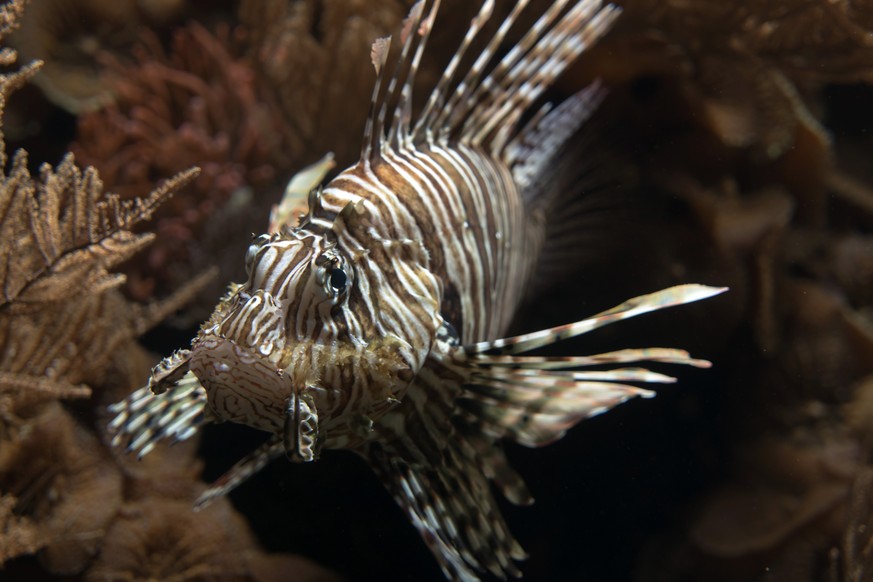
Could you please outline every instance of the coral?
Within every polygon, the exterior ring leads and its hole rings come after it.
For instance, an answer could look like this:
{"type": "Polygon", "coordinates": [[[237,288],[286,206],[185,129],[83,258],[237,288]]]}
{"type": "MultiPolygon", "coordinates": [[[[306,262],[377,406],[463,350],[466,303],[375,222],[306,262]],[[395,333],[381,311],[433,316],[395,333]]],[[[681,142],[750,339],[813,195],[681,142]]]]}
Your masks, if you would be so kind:
{"type": "Polygon", "coordinates": [[[156,205],[195,176],[195,171],[182,174],[144,200],[122,201],[116,196],[103,196],[101,183],[94,170],[80,171],[69,156],[55,169],[43,166],[38,182],[31,178],[26,167],[26,153],[20,152],[13,160],[9,174],[3,173],[0,183],[0,233],[5,261],[0,266],[0,285],[4,291],[0,303],[0,374],[3,411],[9,416],[17,405],[9,400],[19,398],[25,403],[60,397],[84,397],[90,394],[85,384],[100,384],[110,361],[118,357],[126,344],[131,345],[146,324],[118,293],[116,288],[124,278],[107,270],[145,246],[153,237],[133,234],[129,227],[150,215],[156,205]]]}
{"type": "MultiPolygon", "coordinates": [[[[139,304],[126,299],[118,289],[126,278],[112,270],[154,241],[154,234],[132,232],[135,224],[152,216],[157,206],[198,177],[198,169],[183,170],[143,197],[106,194],[95,168],[79,169],[70,153],[55,168],[45,163],[34,178],[28,169],[28,154],[19,150],[9,163],[0,131],[0,403],[0,567],[15,567],[18,557],[36,552],[44,571],[61,575],[79,574],[87,569],[101,580],[118,573],[148,576],[150,572],[189,575],[189,579],[277,579],[276,568],[290,566],[301,573],[300,579],[331,579],[329,573],[292,556],[267,556],[257,548],[243,521],[226,502],[203,514],[194,514],[190,504],[201,486],[198,482],[200,467],[192,445],[156,454],[154,459],[137,468],[105,447],[89,424],[106,425],[105,405],[142,382],[154,361],[137,342],[138,337],[201,291],[216,273],[207,269],[159,303],[139,304]],[[166,570],[150,549],[135,546],[144,537],[147,543],[157,542],[161,553],[181,559],[166,570]],[[79,398],[76,417],[57,400],[79,398]],[[199,551],[204,539],[216,542],[208,552],[199,551]]],[[[38,62],[0,76],[0,115],[12,91],[22,86],[40,68],[38,62]]],[[[0,37],[8,33],[22,13],[25,2],[16,0],[0,7],[0,37]]],[[[2,49],[0,64],[12,68],[18,55],[10,49],[2,49]]]]}
{"type": "MultiPolygon", "coordinates": [[[[157,37],[147,33],[135,53],[135,62],[108,59],[116,103],[80,118],[78,136],[72,149],[80,160],[96,166],[108,185],[124,197],[143,196],[156,178],[167,177],[194,163],[204,169],[192,188],[163,207],[156,219],[157,244],[123,268],[129,277],[128,294],[140,300],[163,296],[217,259],[222,283],[242,277],[239,249],[244,248],[252,231],[264,231],[270,207],[278,202],[285,183],[296,170],[320,158],[333,148],[340,164],[350,164],[357,154],[373,79],[368,57],[370,42],[399,24],[404,10],[400,2],[377,3],[324,1],[290,2],[280,1],[241,3],[239,26],[217,26],[214,33],[195,22],[175,32],[170,48],[165,51],[157,37]]],[[[217,285],[209,289],[201,308],[208,310],[220,289],[217,285]]]]}
{"type": "Polygon", "coordinates": [[[40,553],[40,559],[49,571],[66,574],[80,572],[100,548],[106,527],[115,516],[122,499],[121,476],[94,436],[81,427],[58,405],[47,408],[11,441],[0,446],[0,490],[16,496],[15,512],[30,519],[38,529],[45,544],[40,553]]]}
{"type": "Polygon", "coordinates": [[[190,580],[233,580],[259,582],[279,579],[300,581],[333,580],[337,579],[325,571],[304,561],[286,556],[266,556],[254,547],[254,539],[246,524],[225,499],[196,514],[191,511],[190,501],[151,498],[126,504],[110,529],[100,557],[86,575],[88,580],[163,580],[179,582],[190,580]],[[277,578],[276,571],[281,572],[281,578],[277,578]]]}
{"type": "Polygon", "coordinates": [[[0,499],[0,568],[6,561],[18,556],[32,553],[44,546],[47,540],[39,534],[38,530],[31,519],[17,515],[14,510],[19,501],[13,495],[5,494],[0,499]]]}
{"type": "Polygon", "coordinates": [[[214,579],[241,580],[247,571],[248,551],[251,541],[251,536],[243,519],[233,513],[228,503],[221,503],[198,514],[192,513],[189,502],[152,498],[148,500],[126,504],[107,535],[107,540],[100,557],[89,572],[89,578],[95,580],[117,579],[136,580],[191,580],[214,579]]]}
{"type": "Polygon", "coordinates": [[[255,65],[260,97],[268,104],[275,123],[272,127],[282,136],[285,149],[279,153],[283,158],[280,167],[292,170],[313,162],[332,150],[341,168],[356,162],[373,80],[369,49],[374,38],[384,36],[398,26],[406,11],[402,3],[395,0],[383,2],[332,0],[307,0],[299,2],[272,0],[266,3],[246,0],[240,4],[239,17],[246,33],[247,51],[255,65]]]}
{"type": "Polygon", "coordinates": [[[21,20],[20,29],[10,37],[10,44],[19,51],[23,60],[42,59],[46,62],[34,81],[51,100],[76,115],[100,107],[112,101],[112,94],[96,57],[101,51],[126,52],[133,45],[141,26],[169,20],[180,12],[182,3],[178,0],[143,2],[135,0],[122,0],[111,2],[100,0],[88,0],[71,3],[60,0],[41,0],[33,3],[21,20]]]}
{"type": "MultiPolygon", "coordinates": [[[[661,285],[666,276],[731,285],[731,293],[687,322],[672,319],[662,332],[665,344],[704,345],[715,365],[693,390],[685,380],[656,400],[657,416],[632,407],[579,429],[581,435],[528,466],[543,513],[556,506],[547,528],[527,527],[528,577],[542,579],[628,579],[634,566],[642,579],[873,580],[869,554],[873,408],[873,204],[869,102],[873,80],[873,3],[823,0],[617,0],[625,10],[613,32],[569,70],[555,91],[560,98],[601,77],[611,92],[601,112],[619,118],[623,163],[639,174],[639,189],[620,196],[622,212],[593,213],[585,227],[599,264],[567,273],[563,299],[540,298],[524,317],[530,330],[587,311],[593,301],[661,285]],[[591,512],[585,498],[602,499],[603,512],[591,512]]],[[[373,78],[368,52],[371,40],[395,30],[412,0],[242,0],[232,22],[225,3],[190,3],[193,22],[168,35],[163,25],[138,37],[141,24],[171,20],[178,1],[80,2],[62,10],[48,0],[31,3],[32,25],[50,32],[17,39],[25,57],[47,59],[40,85],[66,108],[79,112],[75,159],[97,168],[80,170],[71,158],[29,173],[27,154],[0,155],[0,291],[0,561],[35,552],[55,570],[85,569],[90,579],[203,578],[283,579],[283,571],[309,580],[311,565],[292,556],[263,553],[226,502],[203,515],[190,513],[204,462],[195,456],[197,443],[153,451],[142,463],[104,449],[88,426],[106,425],[102,407],[142,383],[155,359],[135,342],[143,332],[191,298],[210,309],[221,285],[240,276],[250,231],[263,231],[288,178],[332,149],[340,168],[356,158],[373,78]],[[99,524],[70,521],[70,531],[54,526],[99,467],[114,488],[99,524]],[[194,165],[204,168],[197,178],[186,174],[150,195],[155,183],[194,165]],[[71,12],[96,14],[103,12],[84,36],[71,12]],[[217,264],[222,269],[211,288],[194,276],[217,264]],[[76,534],[90,528],[95,538],[52,539],[48,530],[76,534]],[[151,213],[156,238],[137,222],[151,213]],[[92,99],[110,87],[117,100],[92,99]],[[168,297],[148,306],[131,301],[168,297]],[[119,269],[128,277],[122,296],[119,269]],[[77,477],[71,467],[92,467],[77,477]]],[[[322,487],[296,483],[277,467],[270,480],[237,492],[260,535],[276,549],[302,547],[322,559],[350,538],[338,522],[378,536],[353,535],[354,555],[335,567],[387,579],[431,574],[398,516],[396,532],[362,482],[341,493],[353,500],[330,513],[340,458],[322,487]],[[307,530],[294,539],[279,511],[306,512],[307,530]],[[324,492],[324,498],[303,509],[298,500],[324,492]]],[[[444,65],[476,3],[445,0],[420,77],[424,91],[444,65]]],[[[35,73],[35,64],[0,77],[0,105],[35,73]]],[[[6,34],[24,9],[15,1],[0,12],[0,33],[6,34]]],[[[205,436],[205,467],[221,456],[205,436]]],[[[495,23],[512,3],[496,2],[495,23]]],[[[10,69],[15,53],[5,50],[0,61],[10,69]]],[[[593,126],[595,149],[606,132],[593,126]]],[[[160,338],[154,349],[178,347],[160,338]]],[[[310,578],[331,576],[316,568],[310,578]]]]}
{"type": "MultiPolygon", "coordinates": [[[[27,152],[18,151],[8,168],[5,148],[0,137],[0,243],[3,259],[0,266],[0,424],[4,431],[17,424],[25,410],[55,398],[81,398],[91,395],[87,384],[100,384],[111,361],[124,360],[124,347],[135,345],[135,337],[150,325],[143,313],[131,308],[115,289],[124,279],[108,270],[149,243],[153,236],[133,234],[130,229],[137,222],[150,216],[156,206],[196,176],[196,170],[181,173],[144,199],[121,200],[117,195],[104,195],[100,179],[93,169],[80,170],[69,155],[55,169],[44,164],[35,180],[27,169],[27,152]]],[[[39,61],[0,78],[0,107],[4,106],[10,94],[36,73],[39,61]]],[[[21,15],[21,3],[12,3],[3,10],[3,33],[9,31],[13,19],[21,15]]],[[[17,55],[7,48],[2,55],[3,65],[12,66],[17,55]]]]}
{"type": "MultiPolygon", "coordinates": [[[[252,70],[231,52],[229,30],[214,35],[196,23],[175,31],[171,51],[167,55],[156,36],[147,33],[132,64],[112,58],[109,68],[114,74],[115,105],[81,117],[78,138],[72,149],[83,160],[96,166],[109,185],[126,199],[144,195],[156,177],[168,177],[195,163],[204,169],[191,188],[157,213],[155,229],[160,242],[125,268],[130,278],[128,292],[138,300],[165,295],[209,265],[201,241],[208,223],[224,220],[223,235],[233,223],[247,228],[239,218],[253,189],[262,190],[274,183],[277,174],[269,161],[273,151],[282,150],[280,141],[270,138],[269,118],[254,92],[252,70]],[[215,215],[222,207],[230,211],[224,219],[215,215]]],[[[225,282],[231,274],[224,270],[221,279],[225,282]]],[[[240,243],[238,234],[230,240],[240,243]]]]}

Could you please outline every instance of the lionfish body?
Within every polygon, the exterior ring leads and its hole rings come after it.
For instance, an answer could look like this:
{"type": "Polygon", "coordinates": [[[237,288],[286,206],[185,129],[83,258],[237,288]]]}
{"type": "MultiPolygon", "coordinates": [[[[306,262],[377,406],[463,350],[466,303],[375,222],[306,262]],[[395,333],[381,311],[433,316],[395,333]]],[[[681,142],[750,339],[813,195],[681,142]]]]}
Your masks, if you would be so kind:
{"type": "Polygon", "coordinates": [[[674,379],[636,367],[580,372],[585,365],[652,360],[706,366],[678,349],[627,350],[584,357],[523,356],[518,354],[645,312],[712,296],[722,290],[690,284],[639,297],[589,319],[552,329],[501,340],[535,272],[548,232],[548,218],[560,200],[549,177],[564,144],[594,108],[603,91],[594,85],[552,109],[545,105],[522,124],[522,117],[566,66],[607,30],[619,11],[596,0],[557,0],[503,58],[494,56],[527,2],[520,1],[462,75],[462,59],[492,13],[493,2],[485,1],[457,52],[418,117],[411,116],[411,87],[440,2],[419,2],[405,23],[400,56],[390,76],[386,73],[388,39],[375,42],[372,57],[378,74],[359,163],[310,193],[307,213],[295,228],[280,222],[253,242],[246,256],[247,282],[232,287],[188,349],[176,352],[154,369],[149,385],[114,406],[116,442],[129,438],[128,448],[145,455],[160,439],[188,439],[206,421],[233,421],[267,431],[274,435],[259,449],[240,462],[198,500],[199,506],[226,492],[282,453],[294,460],[312,461],[322,448],[354,450],[368,460],[415,525],[450,579],[475,580],[477,571],[488,570],[499,576],[520,575],[514,562],[525,557],[497,510],[489,482],[513,503],[528,504],[532,498],[495,443],[504,437],[532,447],[550,443],[579,421],[648,391],[624,382],[666,382],[674,379]]]}

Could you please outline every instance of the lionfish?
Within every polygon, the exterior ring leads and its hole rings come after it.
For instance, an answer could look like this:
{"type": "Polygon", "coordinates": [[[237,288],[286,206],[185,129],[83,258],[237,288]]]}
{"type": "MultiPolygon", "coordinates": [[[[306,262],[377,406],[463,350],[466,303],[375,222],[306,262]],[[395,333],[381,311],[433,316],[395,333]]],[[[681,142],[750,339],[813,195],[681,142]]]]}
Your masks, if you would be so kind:
{"type": "MultiPolygon", "coordinates": [[[[358,162],[308,194],[308,210],[296,227],[281,219],[249,246],[245,259],[247,282],[232,286],[188,348],[176,351],[153,369],[148,385],[112,407],[114,442],[145,456],[162,439],[178,441],[191,437],[207,422],[232,421],[267,431],[272,437],[228,471],[195,502],[198,507],[227,492],[278,456],[305,462],[316,460],[323,449],[348,449],[365,458],[406,513],[450,580],[475,580],[485,569],[502,578],[521,575],[515,562],[527,557],[501,516],[490,488],[493,484],[512,504],[530,504],[533,498],[497,443],[503,438],[534,448],[559,440],[576,423],[650,391],[628,383],[673,382],[674,378],[634,366],[604,370],[602,365],[650,361],[710,366],[675,348],[630,349],[577,357],[520,354],[644,313],[713,296],[725,289],[688,284],[637,297],[582,321],[508,338],[503,336],[538,269],[550,231],[572,185],[554,177],[564,147],[599,103],[605,91],[596,83],[555,106],[532,107],[566,67],[607,31],[620,9],[596,0],[556,0],[507,52],[501,46],[529,1],[517,0],[489,39],[480,34],[494,9],[494,0],[485,0],[419,114],[412,114],[412,86],[439,7],[439,0],[416,3],[403,25],[399,55],[387,73],[390,38],[376,40],[370,53],[377,75],[358,162]],[[479,38],[483,47],[477,54],[466,54],[479,38]]],[[[325,166],[308,171],[321,183],[325,166]]]]}

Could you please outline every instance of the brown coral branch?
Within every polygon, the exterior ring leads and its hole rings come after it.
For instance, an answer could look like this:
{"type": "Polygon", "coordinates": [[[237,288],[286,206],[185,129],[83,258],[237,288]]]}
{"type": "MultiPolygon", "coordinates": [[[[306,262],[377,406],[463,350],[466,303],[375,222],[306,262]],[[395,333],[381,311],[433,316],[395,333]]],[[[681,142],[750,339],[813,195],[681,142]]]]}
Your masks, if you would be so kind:
{"type": "Polygon", "coordinates": [[[14,512],[33,521],[40,529],[46,544],[40,558],[50,570],[60,573],[72,573],[82,570],[100,546],[105,529],[114,516],[121,500],[121,476],[95,438],[80,426],[59,406],[53,406],[32,421],[28,431],[0,448],[0,491],[14,495],[17,499],[14,512]]]}
{"type": "Polygon", "coordinates": [[[7,561],[18,556],[33,553],[46,545],[46,538],[40,535],[38,529],[30,519],[18,515],[13,511],[19,501],[11,495],[1,495],[0,500],[0,568],[7,561]]]}
{"type": "Polygon", "coordinates": [[[159,204],[196,177],[199,172],[196,168],[180,173],[143,199],[123,200],[115,195],[102,196],[102,184],[92,167],[81,172],[70,154],[54,169],[45,164],[41,169],[39,183],[33,183],[26,167],[26,155],[20,152],[13,161],[11,173],[0,184],[0,234],[7,260],[0,268],[0,284],[3,290],[0,313],[14,303],[24,304],[59,300],[85,290],[105,290],[121,282],[119,277],[105,271],[142,248],[152,239],[147,235],[134,235],[126,231],[137,222],[148,218],[159,204]],[[13,252],[12,245],[19,248],[32,246],[37,253],[13,252]],[[15,216],[26,216],[26,222],[16,221],[15,216]]]}
{"type": "MultiPolygon", "coordinates": [[[[157,206],[198,176],[197,168],[181,172],[143,198],[127,199],[103,192],[103,185],[94,168],[79,169],[69,154],[55,167],[43,164],[36,179],[29,173],[26,152],[18,151],[8,168],[0,166],[0,303],[0,407],[5,428],[22,424],[19,416],[26,407],[28,415],[38,414],[39,405],[58,398],[85,397],[106,379],[112,361],[124,360],[126,352],[136,348],[138,313],[113,290],[124,280],[124,276],[108,270],[133,255],[153,239],[153,235],[132,233],[130,229],[153,214],[157,206]]],[[[32,64],[12,73],[0,75],[0,114],[10,93],[31,76],[38,65],[32,64]]],[[[8,19],[20,14],[21,2],[0,11],[0,32],[11,29],[8,19]]],[[[14,50],[1,53],[9,65],[15,56],[14,50]]],[[[0,156],[6,161],[0,131],[0,156]]]]}
{"type": "Polygon", "coordinates": [[[6,372],[0,372],[0,394],[17,391],[26,391],[32,394],[42,393],[53,398],[88,398],[91,394],[91,389],[84,385],[75,385],[63,382],[54,381],[50,379],[6,372]]]}
{"type": "Polygon", "coordinates": [[[153,302],[143,307],[135,306],[136,334],[142,335],[185,305],[191,303],[198,294],[209,284],[217,279],[219,272],[217,268],[213,267],[202,272],[171,295],[163,300],[153,302]]]}
{"type": "MultiPolygon", "coordinates": [[[[112,189],[126,199],[141,196],[150,189],[154,177],[169,176],[195,163],[204,169],[190,190],[164,206],[156,218],[157,243],[146,253],[123,267],[130,277],[126,292],[138,300],[166,295],[210,265],[205,256],[222,256],[222,250],[205,252],[204,233],[213,224],[216,212],[243,196],[251,203],[251,192],[258,192],[263,215],[273,201],[268,192],[278,190],[272,159],[285,149],[276,136],[262,102],[254,92],[254,74],[246,60],[234,53],[232,32],[225,27],[213,33],[196,23],[176,31],[168,52],[155,35],[145,34],[132,63],[106,57],[107,68],[113,73],[117,104],[80,118],[79,135],[74,148],[79,158],[95,165],[112,189]]],[[[233,221],[233,228],[222,235],[221,245],[244,244],[252,229],[239,219],[233,221]]],[[[221,264],[223,281],[239,276],[237,271],[221,264]]]]}

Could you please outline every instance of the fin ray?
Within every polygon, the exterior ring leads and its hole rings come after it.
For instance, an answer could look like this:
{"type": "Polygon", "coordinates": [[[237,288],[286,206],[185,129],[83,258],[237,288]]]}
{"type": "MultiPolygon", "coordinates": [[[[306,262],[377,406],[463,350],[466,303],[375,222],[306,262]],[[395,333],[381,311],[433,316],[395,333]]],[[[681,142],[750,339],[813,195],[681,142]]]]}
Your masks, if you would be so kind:
{"type": "Polygon", "coordinates": [[[385,64],[390,50],[391,36],[377,39],[373,43],[371,49],[371,60],[376,72],[376,77],[365,124],[363,141],[360,159],[366,165],[373,163],[380,155],[382,140],[382,127],[377,123],[382,104],[380,97],[384,92],[383,87],[385,83],[385,64]]]}
{"type": "Polygon", "coordinates": [[[140,388],[123,400],[108,407],[110,411],[116,415],[108,426],[112,437],[111,442],[113,446],[118,446],[127,441],[127,452],[136,452],[138,458],[145,456],[162,440],[178,442],[191,438],[205,424],[213,420],[207,408],[207,399],[206,392],[192,372],[187,372],[174,386],[167,388],[158,396],[152,393],[149,387],[140,388]]]}
{"type": "Polygon", "coordinates": [[[604,98],[606,91],[599,82],[595,82],[561,103],[552,110],[546,106],[507,145],[507,161],[512,171],[514,180],[525,194],[531,191],[531,184],[545,172],[547,167],[553,163],[553,158],[566,142],[591,116],[604,98]]]}
{"type": "Polygon", "coordinates": [[[436,119],[444,105],[450,85],[463,57],[486,23],[493,14],[494,0],[485,0],[476,16],[472,20],[463,40],[451,59],[430,95],[415,125],[412,133],[415,138],[426,138],[429,143],[432,139],[432,132],[436,119]],[[428,135],[422,135],[422,131],[424,131],[428,135]]]}
{"type": "Polygon", "coordinates": [[[273,460],[284,455],[285,447],[280,436],[272,435],[268,440],[235,464],[195,499],[194,506],[196,512],[208,506],[214,500],[219,497],[225,496],[262,469],[273,460]]]}
{"type": "MultiPolygon", "coordinates": [[[[551,14],[547,12],[541,29],[537,30],[538,22],[530,32],[532,44],[515,62],[509,61],[504,67],[503,63],[483,81],[482,88],[489,97],[464,120],[462,134],[472,145],[489,144],[495,154],[503,150],[510,132],[506,128],[515,128],[521,116],[581,53],[603,35],[621,11],[613,5],[603,6],[600,1],[581,1],[576,3],[552,26],[551,14]]],[[[555,11],[555,18],[561,12],[555,11]]]]}
{"type": "Polygon", "coordinates": [[[425,465],[408,462],[388,446],[373,445],[368,455],[371,464],[401,507],[405,511],[440,564],[447,578],[472,582],[480,580],[475,572],[486,570],[503,580],[508,575],[517,577],[521,574],[513,561],[525,559],[526,555],[509,531],[496,504],[474,448],[460,446],[463,435],[456,435],[445,450],[440,465],[425,465]]]}
{"type": "Polygon", "coordinates": [[[464,347],[465,352],[472,354],[494,350],[501,350],[505,353],[515,354],[532,350],[549,345],[562,340],[578,336],[615,322],[669,307],[695,302],[724,292],[728,289],[695,284],[686,284],[672,287],[653,293],[635,297],[617,306],[584,320],[509,338],[480,342],[464,347]]]}
{"type": "Polygon", "coordinates": [[[528,447],[540,447],[559,440],[571,428],[581,421],[603,413],[634,397],[650,397],[654,395],[653,391],[626,384],[603,382],[581,382],[565,385],[556,384],[537,388],[507,380],[492,381],[468,385],[464,397],[458,404],[467,412],[466,417],[479,425],[486,433],[495,438],[508,438],[528,447]]]}
{"type": "Polygon", "coordinates": [[[634,397],[651,397],[655,392],[626,382],[651,383],[672,383],[676,378],[638,367],[621,367],[612,369],[579,371],[572,368],[596,365],[651,361],[709,367],[709,361],[692,359],[686,351],[662,348],[630,349],[588,356],[519,356],[515,354],[532,350],[591,331],[614,322],[664,308],[699,300],[722,293],[727,289],[698,285],[682,285],[634,298],[585,320],[514,337],[482,342],[455,349],[447,358],[467,375],[463,392],[458,401],[460,419],[483,430],[492,439],[509,438],[525,446],[540,447],[558,440],[572,427],[583,420],[607,411],[634,397]],[[497,354],[486,353],[496,350],[497,354]]]}

